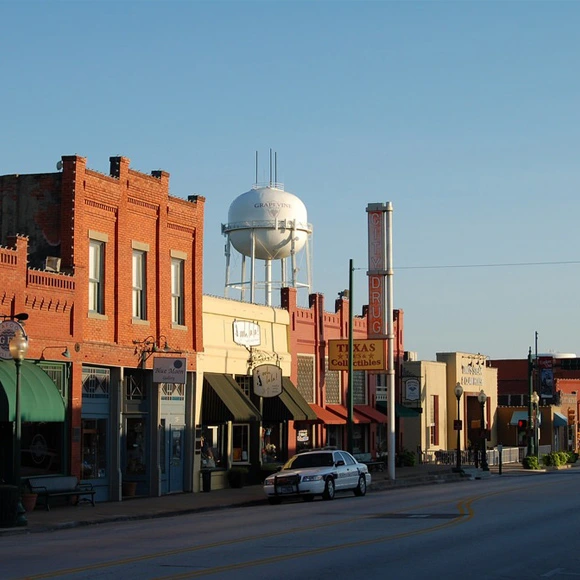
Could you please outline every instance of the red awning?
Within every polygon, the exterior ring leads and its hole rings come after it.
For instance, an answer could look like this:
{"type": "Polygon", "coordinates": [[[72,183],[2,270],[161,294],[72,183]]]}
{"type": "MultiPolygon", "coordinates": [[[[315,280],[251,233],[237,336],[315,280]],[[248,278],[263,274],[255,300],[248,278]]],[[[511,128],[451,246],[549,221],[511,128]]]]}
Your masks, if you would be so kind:
{"type": "Polygon", "coordinates": [[[346,423],[346,420],[327,410],[315,404],[310,404],[310,406],[316,414],[320,421],[325,424],[336,425],[341,425],[346,423]]]}
{"type": "MultiPolygon", "coordinates": [[[[336,414],[340,417],[346,422],[348,419],[348,411],[346,407],[342,405],[327,405],[326,409],[336,414]]],[[[357,412],[356,409],[353,409],[353,423],[359,424],[363,423],[367,424],[372,422],[367,416],[357,412]]]]}
{"type": "Polygon", "coordinates": [[[368,405],[355,405],[354,410],[371,419],[371,422],[376,423],[384,424],[388,422],[388,417],[384,414],[379,411],[368,405]]]}

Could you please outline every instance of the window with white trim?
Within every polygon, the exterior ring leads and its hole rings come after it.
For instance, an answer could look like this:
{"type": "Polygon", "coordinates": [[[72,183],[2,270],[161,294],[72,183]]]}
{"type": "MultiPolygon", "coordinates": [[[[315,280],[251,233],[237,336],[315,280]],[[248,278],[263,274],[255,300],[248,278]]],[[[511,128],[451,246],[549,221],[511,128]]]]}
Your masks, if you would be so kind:
{"type": "Polygon", "coordinates": [[[184,260],[176,258],[172,258],[171,263],[171,284],[172,306],[172,324],[184,325],[185,321],[184,312],[184,260]]]}
{"type": "Polygon", "coordinates": [[[89,292],[88,311],[104,315],[104,253],[105,245],[103,241],[91,239],[89,242],[89,292]]]}
{"type": "Polygon", "coordinates": [[[147,320],[146,297],[146,252],[134,249],[132,257],[132,315],[134,319],[147,320]]]}

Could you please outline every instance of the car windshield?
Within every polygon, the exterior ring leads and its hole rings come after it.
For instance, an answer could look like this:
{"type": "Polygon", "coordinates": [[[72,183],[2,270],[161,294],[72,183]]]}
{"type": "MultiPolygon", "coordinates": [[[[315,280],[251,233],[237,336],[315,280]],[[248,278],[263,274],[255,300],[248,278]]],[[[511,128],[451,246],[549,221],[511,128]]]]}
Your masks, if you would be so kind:
{"type": "Polygon", "coordinates": [[[325,467],[334,465],[333,454],[328,452],[322,452],[320,453],[310,453],[301,455],[297,455],[290,459],[285,466],[285,469],[307,468],[316,467],[325,467]]]}

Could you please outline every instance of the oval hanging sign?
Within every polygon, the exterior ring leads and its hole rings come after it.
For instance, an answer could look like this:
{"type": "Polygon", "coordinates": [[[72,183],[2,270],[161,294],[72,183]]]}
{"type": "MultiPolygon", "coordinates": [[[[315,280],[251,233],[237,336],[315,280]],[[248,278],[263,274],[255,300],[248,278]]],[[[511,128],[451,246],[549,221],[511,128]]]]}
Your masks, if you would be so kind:
{"type": "Polygon", "coordinates": [[[279,396],[282,391],[282,370],[279,366],[268,364],[264,364],[258,366],[253,369],[253,385],[255,395],[267,398],[279,396]]]}

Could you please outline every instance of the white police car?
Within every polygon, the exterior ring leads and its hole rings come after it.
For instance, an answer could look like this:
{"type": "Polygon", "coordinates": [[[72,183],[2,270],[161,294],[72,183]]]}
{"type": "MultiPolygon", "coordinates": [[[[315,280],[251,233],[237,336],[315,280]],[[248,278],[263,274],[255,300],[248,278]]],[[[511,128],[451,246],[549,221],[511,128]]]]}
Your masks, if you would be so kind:
{"type": "Polygon", "coordinates": [[[351,454],[345,451],[336,449],[319,449],[300,453],[291,458],[278,472],[267,477],[264,482],[264,490],[270,504],[279,504],[284,498],[301,497],[306,501],[312,501],[316,495],[326,500],[333,500],[337,491],[353,491],[356,496],[364,496],[371,481],[371,476],[366,465],[357,461],[351,454]]]}

